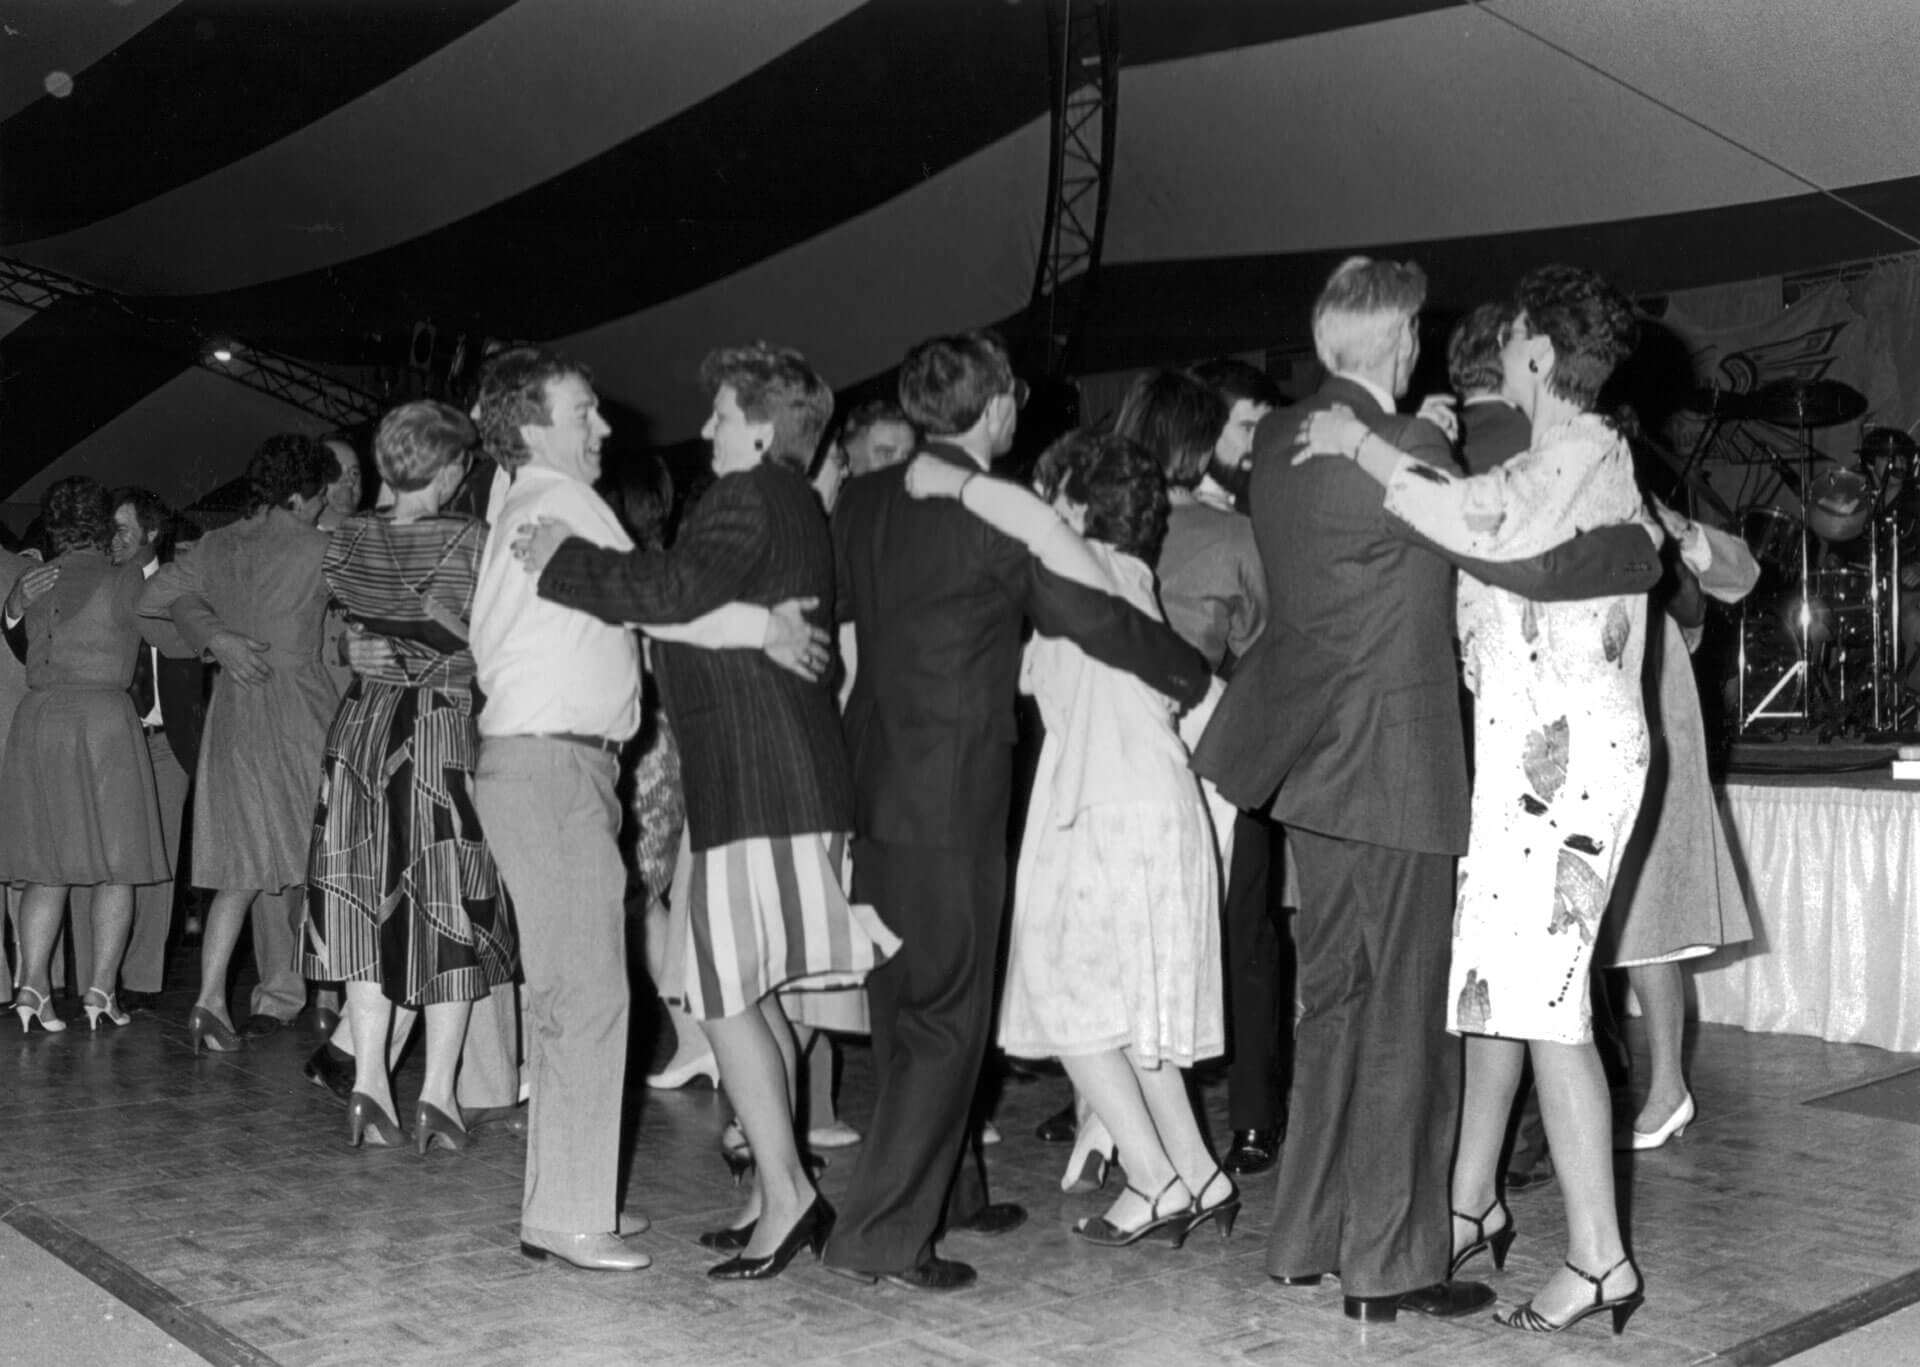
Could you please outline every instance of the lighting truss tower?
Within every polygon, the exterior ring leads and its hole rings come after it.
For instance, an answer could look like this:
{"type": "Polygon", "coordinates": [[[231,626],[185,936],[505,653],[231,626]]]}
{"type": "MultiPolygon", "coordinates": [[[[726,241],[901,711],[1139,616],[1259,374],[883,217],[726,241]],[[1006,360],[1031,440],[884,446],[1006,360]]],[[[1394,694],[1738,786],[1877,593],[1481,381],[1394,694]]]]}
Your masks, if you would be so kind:
{"type": "MultiPolygon", "coordinates": [[[[378,416],[384,407],[380,399],[290,356],[237,341],[231,347],[231,359],[223,362],[213,358],[211,340],[202,338],[195,363],[207,371],[266,394],[321,419],[332,427],[345,428],[378,416]]],[[[37,311],[65,298],[88,298],[145,318],[138,302],[60,274],[0,256],[0,301],[37,311]]]]}
{"type": "Polygon", "coordinates": [[[1044,341],[1046,373],[1063,377],[1072,365],[1097,278],[1107,216],[1115,148],[1120,59],[1118,34],[1119,0],[1047,0],[1052,80],[1052,130],[1048,206],[1030,314],[1044,341]],[[1077,281],[1068,298],[1064,291],[1077,281]]]}

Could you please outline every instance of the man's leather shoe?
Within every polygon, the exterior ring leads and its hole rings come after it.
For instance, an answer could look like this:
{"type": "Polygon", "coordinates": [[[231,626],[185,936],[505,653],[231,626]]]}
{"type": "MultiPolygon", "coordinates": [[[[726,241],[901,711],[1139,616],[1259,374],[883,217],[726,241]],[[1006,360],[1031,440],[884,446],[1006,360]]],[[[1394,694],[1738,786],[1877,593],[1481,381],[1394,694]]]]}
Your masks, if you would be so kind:
{"type": "Polygon", "coordinates": [[[341,1100],[349,1100],[355,1088],[356,1063],[353,1057],[326,1041],[308,1057],[303,1068],[304,1075],[315,1084],[326,1088],[341,1100]]]}
{"type": "Polygon", "coordinates": [[[1272,1167],[1278,1157],[1284,1132],[1277,1128],[1235,1130],[1228,1153],[1221,1162],[1221,1169],[1233,1176],[1247,1176],[1261,1173],[1272,1167]]]}
{"type": "Polygon", "coordinates": [[[1075,1104],[1071,1100],[1067,1105],[1041,1122],[1036,1128],[1035,1135],[1040,1142],[1052,1144],[1072,1144],[1076,1138],[1078,1126],[1075,1104]]]}
{"type": "Polygon", "coordinates": [[[1496,1298],[1492,1288],[1484,1283],[1461,1281],[1445,1281],[1395,1296],[1375,1297],[1346,1296],[1343,1310],[1348,1318],[1371,1323],[1392,1322],[1402,1309],[1439,1318],[1451,1318],[1470,1314],[1491,1305],[1496,1298]]]}
{"type": "Polygon", "coordinates": [[[1505,1178],[1505,1191],[1511,1194],[1544,1186],[1554,1181],[1555,1170],[1550,1154],[1542,1156],[1538,1162],[1524,1169],[1509,1168],[1505,1178]]]}
{"type": "Polygon", "coordinates": [[[963,1232],[990,1237],[1007,1233],[1025,1224],[1029,1215],[1023,1206],[1012,1202],[999,1202],[986,1205],[965,1221],[955,1222],[948,1226],[949,1232],[963,1232]]]}
{"type": "Polygon", "coordinates": [[[1273,1274],[1269,1274],[1271,1280],[1280,1285],[1291,1287],[1311,1287],[1320,1285],[1323,1281],[1325,1275],[1316,1273],[1293,1276],[1285,1276],[1273,1274]]]}
{"type": "Polygon", "coordinates": [[[939,1292],[958,1290],[973,1285],[977,1279],[977,1272],[970,1264],[934,1256],[926,1262],[901,1272],[881,1274],[881,1280],[911,1290],[939,1292]]]}
{"type": "Polygon", "coordinates": [[[482,1125],[498,1123],[510,1133],[525,1134],[527,1126],[527,1105],[479,1107],[464,1110],[463,1114],[467,1127],[470,1131],[482,1125]]]}
{"type": "Polygon", "coordinates": [[[238,1026],[238,1032],[243,1038],[255,1039],[269,1036],[286,1027],[289,1023],[278,1018],[264,1013],[254,1013],[238,1026]]]}
{"type": "Polygon", "coordinates": [[[648,1268],[652,1260],[648,1254],[628,1246],[612,1232],[584,1234],[541,1230],[523,1226],[520,1232],[520,1249],[523,1255],[533,1260],[559,1259],[583,1270],[633,1271],[648,1268]]]}

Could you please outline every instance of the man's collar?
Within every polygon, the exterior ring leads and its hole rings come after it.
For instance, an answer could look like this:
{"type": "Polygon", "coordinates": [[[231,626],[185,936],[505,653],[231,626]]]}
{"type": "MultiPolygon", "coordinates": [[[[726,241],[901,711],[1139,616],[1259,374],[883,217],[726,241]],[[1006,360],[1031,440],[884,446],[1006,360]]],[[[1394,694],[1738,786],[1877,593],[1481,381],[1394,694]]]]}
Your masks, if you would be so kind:
{"type": "Polygon", "coordinates": [[[1518,408],[1508,400],[1498,394],[1479,394],[1466,397],[1460,401],[1461,407],[1480,406],[1498,406],[1510,408],[1517,412],[1518,408]]]}
{"type": "Polygon", "coordinates": [[[1383,414],[1394,414],[1397,410],[1397,402],[1389,392],[1370,379],[1354,374],[1342,372],[1334,372],[1334,378],[1362,388],[1378,404],[1383,414]]]}
{"type": "Polygon", "coordinates": [[[955,466],[972,471],[980,471],[987,468],[962,446],[933,437],[922,443],[916,454],[924,454],[955,466]]]}

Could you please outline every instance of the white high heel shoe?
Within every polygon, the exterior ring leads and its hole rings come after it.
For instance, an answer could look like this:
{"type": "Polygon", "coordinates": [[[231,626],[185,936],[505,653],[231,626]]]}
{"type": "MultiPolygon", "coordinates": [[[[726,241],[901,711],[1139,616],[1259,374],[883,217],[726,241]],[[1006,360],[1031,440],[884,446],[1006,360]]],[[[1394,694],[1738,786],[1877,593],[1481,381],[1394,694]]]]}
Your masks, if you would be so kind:
{"type": "Polygon", "coordinates": [[[1634,1129],[1630,1132],[1630,1149],[1634,1151],[1654,1150],[1664,1146],[1671,1139],[1680,1137],[1696,1117],[1697,1109],[1693,1098],[1689,1092],[1678,1107],[1659,1128],[1651,1132],[1644,1132],[1634,1129]]]}
{"type": "Polygon", "coordinates": [[[112,1026],[123,1027],[131,1024],[131,1018],[118,1004],[116,994],[105,992],[97,988],[89,988],[82,997],[82,1004],[91,1030],[98,1031],[103,1016],[112,1026]]]}
{"type": "Polygon", "coordinates": [[[1069,1194],[1085,1194],[1104,1188],[1110,1166],[1115,1156],[1116,1146],[1107,1128],[1097,1115],[1089,1112],[1077,1130],[1075,1142],[1060,1182],[1062,1190],[1069,1194]]]}
{"type": "Polygon", "coordinates": [[[20,1018],[23,1033],[30,1033],[36,1023],[48,1033],[64,1032],[68,1027],[66,1022],[54,1014],[49,998],[30,987],[21,986],[16,989],[16,995],[13,1009],[20,1018]]]}

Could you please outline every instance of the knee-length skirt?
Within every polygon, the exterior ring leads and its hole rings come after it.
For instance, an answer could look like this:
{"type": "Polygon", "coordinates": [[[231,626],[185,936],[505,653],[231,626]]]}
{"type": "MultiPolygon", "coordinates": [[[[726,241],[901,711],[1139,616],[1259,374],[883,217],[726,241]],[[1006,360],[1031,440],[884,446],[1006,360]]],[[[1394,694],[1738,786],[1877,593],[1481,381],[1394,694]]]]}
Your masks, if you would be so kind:
{"type": "Polygon", "coordinates": [[[300,970],[317,981],[377,981],[390,1000],[411,1006],[481,998],[516,975],[517,946],[508,903],[472,801],[473,772],[479,745],[468,692],[359,682],[350,689],[330,729],[309,860],[300,970]]]}
{"type": "Polygon", "coordinates": [[[0,880],[56,886],[87,886],[105,883],[150,884],[171,878],[171,864],[160,820],[157,795],[146,740],[127,692],[108,687],[54,687],[30,690],[15,713],[0,771],[0,880]]]}

